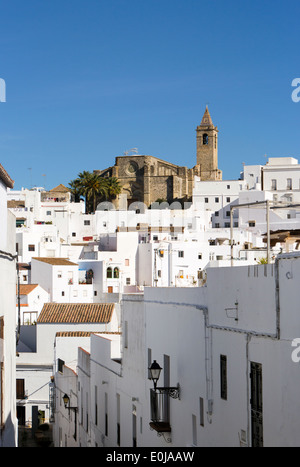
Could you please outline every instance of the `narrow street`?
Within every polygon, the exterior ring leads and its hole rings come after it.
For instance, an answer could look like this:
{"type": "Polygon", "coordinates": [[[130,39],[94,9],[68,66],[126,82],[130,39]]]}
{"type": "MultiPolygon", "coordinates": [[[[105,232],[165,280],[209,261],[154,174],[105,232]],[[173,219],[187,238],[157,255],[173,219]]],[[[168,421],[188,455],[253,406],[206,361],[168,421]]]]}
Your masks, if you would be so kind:
{"type": "Polygon", "coordinates": [[[19,426],[18,431],[18,447],[53,447],[52,437],[51,435],[51,440],[47,437],[42,437],[39,440],[39,436],[34,436],[32,432],[32,428],[27,427],[23,426],[19,426]]]}

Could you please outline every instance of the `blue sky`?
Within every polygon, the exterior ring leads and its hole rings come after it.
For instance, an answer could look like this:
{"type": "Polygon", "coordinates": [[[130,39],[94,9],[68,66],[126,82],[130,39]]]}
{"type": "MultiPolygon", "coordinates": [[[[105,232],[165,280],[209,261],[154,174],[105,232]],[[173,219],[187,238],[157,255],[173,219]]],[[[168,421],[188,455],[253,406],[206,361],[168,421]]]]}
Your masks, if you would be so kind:
{"type": "Polygon", "coordinates": [[[223,172],[223,179],[237,179],[243,164],[264,164],[267,157],[292,156],[300,159],[300,104],[292,101],[292,80],[300,75],[300,1],[256,0],[27,0],[0,0],[0,77],[6,81],[6,102],[0,102],[0,162],[15,181],[15,188],[46,185],[48,190],[62,183],[66,185],[83,170],[103,169],[114,164],[116,157],[136,146],[139,153],[152,155],[183,166],[192,167],[196,164],[196,126],[200,124],[207,102],[214,123],[219,128],[219,167],[223,172]]]}

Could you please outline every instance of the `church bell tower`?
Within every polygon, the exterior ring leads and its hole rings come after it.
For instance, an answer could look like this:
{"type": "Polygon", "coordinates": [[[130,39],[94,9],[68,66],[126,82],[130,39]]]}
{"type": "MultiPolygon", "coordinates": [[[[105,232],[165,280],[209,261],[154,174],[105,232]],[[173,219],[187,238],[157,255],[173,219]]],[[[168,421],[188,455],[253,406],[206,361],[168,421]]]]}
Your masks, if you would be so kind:
{"type": "Polygon", "coordinates": [[[218,169],[218,130],[215,125],[214,127],[207,105],[200,125],[196,127],[197,149],[197,164],[200,168],[200,179],[203,181],[212,180],[222,180],[222,171],[218,169]]]}

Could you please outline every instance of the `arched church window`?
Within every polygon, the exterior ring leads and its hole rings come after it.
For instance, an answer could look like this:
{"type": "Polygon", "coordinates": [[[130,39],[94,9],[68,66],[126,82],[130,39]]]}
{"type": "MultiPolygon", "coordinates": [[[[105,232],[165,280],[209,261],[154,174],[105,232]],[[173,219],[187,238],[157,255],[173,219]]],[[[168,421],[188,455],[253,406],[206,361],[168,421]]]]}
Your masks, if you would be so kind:
{"type": "Polygon", "coordinates": [[[113,268],[109,267],[107,269],[106,277],[108,278],[112,278],[112,269],[113,268]]]}
{"type": "Polygon", "coordinates": [[[204,133],[206,134],[203,134],[203,145],[208,145],[208,134],[204,133]]]}
{"type": "Polygon", "coordinates": [[[119,268],[115,267],[114,270],[113,278],[114,277],[115,278],[119,278],[119,268]]]}

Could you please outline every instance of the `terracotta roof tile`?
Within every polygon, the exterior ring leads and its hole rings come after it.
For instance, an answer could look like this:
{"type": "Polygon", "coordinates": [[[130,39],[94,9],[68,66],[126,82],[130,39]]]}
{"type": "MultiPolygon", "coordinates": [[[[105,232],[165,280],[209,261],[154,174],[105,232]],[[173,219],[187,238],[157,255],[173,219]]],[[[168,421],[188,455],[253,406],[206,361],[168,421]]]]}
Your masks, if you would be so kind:
{"type": "Polygon", "coordinates": [[[103,304],[99,303],[45,303],[36,323],[110,323],[114,309],[114,303],[107,303],[103,304]]]}
{"type": "Polygon", "coordinates": [[[66,258],[48,257],[33,257],[32,259],[47,263],[53,265],[62,265],[60,266],[67,265],[67,266],[76,265],[77,267],[77,264],[73,262],[66,258]]]}
{"type": "Polygon", "coordinates": [[[14,184],[14,182],[8,174],[2,165],[0,163],[0,179],[4,182],[7,187],[12,188],[13,188],[14,184]]]}
{"type": "Polygon", "coordinates": [[[27,295],[35,289],[38,285],[39,284],[20,284],[19,288],[20,292],[20,295],[27,295]]]}

